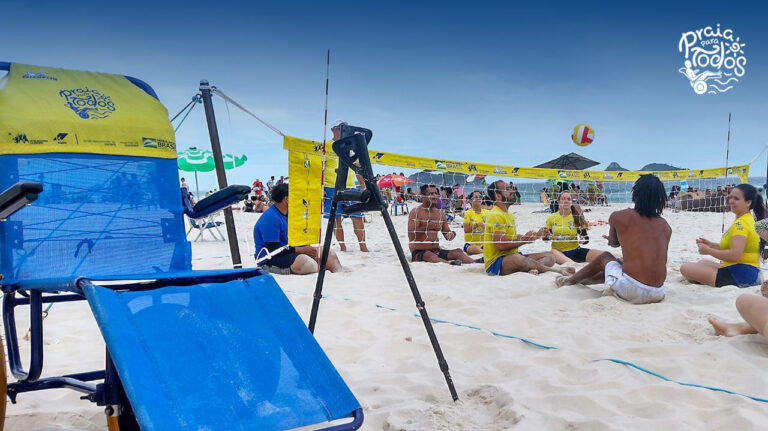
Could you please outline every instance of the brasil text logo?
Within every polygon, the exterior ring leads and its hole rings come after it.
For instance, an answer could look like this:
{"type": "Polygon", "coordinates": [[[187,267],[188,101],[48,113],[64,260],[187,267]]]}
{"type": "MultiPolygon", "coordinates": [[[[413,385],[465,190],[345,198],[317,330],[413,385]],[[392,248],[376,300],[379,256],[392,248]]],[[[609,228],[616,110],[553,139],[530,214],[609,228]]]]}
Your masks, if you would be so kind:
{"type": "Polygon", "coordinates": [[[50,75],[49,76],[47,72],[40,72],[36,73],[31,71],[27,71],[22,77],[22,79],[43,79],[56,81],[59,79],[55,77],[50,75]]]}
{"type": "Polygon", "coordinates": [[[60,90],[59,95],[66,100],[66,105],[76,113],[81,119],[102,119],[110,116],[116,109],[114,103],[108,95],[103,94],[97,90],[87,88],[81,88],[65,90],[60,90]]]}
{"type": "Polygon", "coordinates": [[[740,42],[740,38],[734,35],[733,30],[727,29],[721,31],[719,23],[715,29],[709,26],[693,31],[684,32],[679,41],[678,48],[685,58],[683,67],[678,70],[688,79],[693,90],[696,94],[716,94],[727,91],[733,88],[732,84],[745,74],[745,66],[747,62],[743,49],[747,45],[740,42]]]}

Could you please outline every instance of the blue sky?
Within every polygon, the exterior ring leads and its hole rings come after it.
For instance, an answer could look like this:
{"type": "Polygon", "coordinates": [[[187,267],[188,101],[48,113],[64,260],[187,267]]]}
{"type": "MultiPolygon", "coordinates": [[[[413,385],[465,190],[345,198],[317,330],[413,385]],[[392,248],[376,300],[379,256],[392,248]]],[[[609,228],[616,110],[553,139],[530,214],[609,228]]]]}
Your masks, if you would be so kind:
{"type": "MultiPolygon", "coordinates": [[[[767,15],[768,7],[757,2],[680,4],[644,2],[617,4],[545,2],[539,5],[489,2],[246,2],[67,2],[10,0],[0,5],[4,18],[0,61],[6,61],[118,73],[139,77],[154,87],[172,116],[196,93],[202,77],[287,134],[322,140],[326,50],[331,49],[329,120],[342,119],[374,130],[373,149],[432,157],[531,166],[572,150],[601,162],[600,168],[613,161],[633,170],[653,161],[692,168],[724,166],[728,112],[733,112],[730,164],[749,162],[768,140],[768,36],[760,23],[767,15]],[[746,73],[729,93],[696,95],[679,69],[684,61],[677,44],[683,32],[718,24],[733,31],[745,43],[746,73]],[[569,136],[575,123],[589,123],[596,131],[595,143],[583,149],[574,145],[569,136]]],[[[224,151],[248,154],[247,168],[230,176],[231,183],[287,173],[287,159],[279,136],[247,116],[218,100],[215,106],[224,151]]],[[[178,148],[210,146],[202,109],[197,108],[177,133],[178,148]]],[[[753,175],[765,175],[765,156],[753,166],[753,175]]],[[[200,187],[214,182],[212,174],[200,187]]]]}

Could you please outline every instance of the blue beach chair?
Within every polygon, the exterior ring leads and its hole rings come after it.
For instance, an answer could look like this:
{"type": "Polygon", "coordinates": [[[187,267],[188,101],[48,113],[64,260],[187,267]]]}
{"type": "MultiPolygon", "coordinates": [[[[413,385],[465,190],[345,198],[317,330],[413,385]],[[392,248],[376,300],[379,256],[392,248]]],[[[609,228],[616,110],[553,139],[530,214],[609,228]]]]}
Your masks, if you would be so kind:
{"type": "Polygon", "coordinates": [[[272,277],[258,269],[199,271],[191,270],[191,245],[186,239],[172,131],[166,111],[149,85],[131,77],[15,64],[0,63],[0,70],[9,70],[7,85],[0,90],[0,192],[19,182],[39,182],[44,190],[33,204],[0,221],[0,286],[3,292],[3,319],[10,371],[15,381],[7,385],[8,397],[15,403],[20,393],[55,388],[69,388],[83,393],[85,398],[105,408],[111,430],[270,430],[315,425],[335,430],[360,428],[363,410],[272,277]],[[43,308],[52,304],[86,299],[107,344],[106,369],[43,378],[43,308]],[[30,356],[27,369],[22,364],[16,326],[15,307],[30,307],[30,356]]]}

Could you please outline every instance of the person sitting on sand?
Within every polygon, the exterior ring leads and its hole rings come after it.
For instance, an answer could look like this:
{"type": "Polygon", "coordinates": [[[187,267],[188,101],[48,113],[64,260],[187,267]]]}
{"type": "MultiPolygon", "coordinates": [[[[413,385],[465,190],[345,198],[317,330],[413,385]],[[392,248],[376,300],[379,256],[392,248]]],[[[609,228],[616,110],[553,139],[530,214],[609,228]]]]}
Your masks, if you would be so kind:
{"type": "Polygon", "coordinates": [[[752,294],[742,294],[736,300],[735,304],[738,311],[744,320],[743,322],[723,322],[709,317],[709,323],[713,326],[716,335],[720,335],[729,337],[739,335],[760,334],[768,340],[768,296],[768,292],[763,291],[763,297],[752,294]]]}
{"type": "Polygon", "coordinates": [[[577,284],[593,284],[604,283],[603,295],[613,295],[634,304],[654,303],[662,301],[665,296],[665,288],[667,253],[672,230],[666,221],[661,217],[666,201],[666,193],[662,182],[655,175],[641,175],[632,187],[632,197],[634,208],[614,212],[609,216],[610,234],[605,237],[611,247],[622,246],[625,261],[619,261],[610,252],[604,252],[582,269],[569,277],[558,277],[556,281],[558,286],[577,284]]]}
{"type": "Polygon", "coordinates": [[[731,285],[745,287],[759,284],[759,265],[760,253],[763,243],[755,229],[755,220],[760,220],[764,218],[764,208],[762,200],[754,186],[747,184],[740,184],[731,190],[728,200],[731,210],[737,218],[718,243],[701,238],[696,239],[699,254],[708,255],[720,260],[720,263],[707,259],[702,259],[695,263],[691,262],[681,265],[680,272],[687,280],[716,287],[731,285]],[[754,212],[753,216],[750,210],[754,212]]]}
{"type": "Polygon", "coordinates": [[[455,265],[460,265],[464,263],[475,263],[475,260],[468,256],[459,248],[448,250],[440,248],[438,234],[441,231],[446,240],[451,241],[456,237],[456,232],[450,230],[444,211],[437,208],[438,192],[435,185],[423,184],[420,189],[422,197],[422,204],[410,211],[408,221],[408,230],[409,248],[412,254],[412,262],[449,263],[455,265]]]}
{"type": "MultiPolygon", "coordinates": [[[[274,204],[261,215],[254,227],[253,233],[256,253],[254,258],[258,259],[265,256],[267,252],[271,253],[284,246],[288,246],[288,221],[287,223],[289,185],[285,182],[272,187],[272,197],[274,204]]],[[[283,274],[309,274],[318,272],[318,264],[322,251],[322,247],[307,246],[290,246],[275,254],[269,259],[262,263],[262,268],[272,273],[283,274]]],[[[336,273],[342,269],[340,262],[334,251],[330,249],[326,269],[336,273]]]]}
{"type": "Polygon", "coordinates": [[[604,251],[580,247],[590,241],[587,232],[589,225],[580,206],[572,203],[571,193],[563,191],[558,198],[558,211],[547,217],[546,224],[546,232],[543,239],[552,241],[552,252],[558,264],[591,262],[604,251]]]}
{"type": "Polygon", "coordinates": [[[525,255],[518,252],[518,248],[539,238],[539,233],[530,231],[523,235],[517,235],[514,217],[508,210],[514,199],[514,190],[508,189],[506,181],[499,180],[490,184],[487,189],[488,195],[494,202],[494,206],[487,215],[483,240],[483,253],[486,273],[493,276],[500,275],[505,275],[521,271],[537,274],[549,271],[559,272],[564,275],[574,273],[574,268],[566,268],[554,269],[555,257],[549,252],[525,255]]]}
{"type": "Polygon", "coordinates": [[[479,191],[473,191],[470,197],[470,203],[471,207],[464,213],[463,226],[465,234],[465,243],[463,249],[466,254],[470,255],[474,255],[483,253],[482,244],[486,218],[488,213],[487,209],[483,208],[483,194],[479,191]]]}

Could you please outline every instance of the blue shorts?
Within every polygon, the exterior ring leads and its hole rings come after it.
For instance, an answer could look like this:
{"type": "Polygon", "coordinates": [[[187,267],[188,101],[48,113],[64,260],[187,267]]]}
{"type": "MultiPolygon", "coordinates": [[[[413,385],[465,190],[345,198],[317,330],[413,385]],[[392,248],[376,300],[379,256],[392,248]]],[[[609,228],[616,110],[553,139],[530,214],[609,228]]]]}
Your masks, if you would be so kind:
{"type": "Polygon", "coordinates": [[[589,249],[580,247],[574,249],[562,252],[565,256],[577,263],[581,263],[585,262],[589,249]]]}
{"type": "MultiPolygon", "coordinates": [[[[327,219],[330,213],[333,193],[334,195],[335,188],[327,187],[323,187],[326,194],[323,200],[323,218],[327,219]]],[[[341,209],[341,204],[350,205],[354,204],[357,202],[345,201],[337,203],[336,214],[336,218],[344,217],[355,218],[361,218],[363,213],[344,214],[341,209]]]]}
{"type": "Polygon", "coordinates": [[[715,286],[718,287],[722,287],[728,285],[735,285],[739,287],[744,287],[753,286],[759,284],[759,269],[754,266],[746,264],[734,264],[728,266],[719,268],[717,272],[715,286]]]}
{"type": "MultiPolygon", "coordinates": [[[[474,244],[466,243],[465,243],[463,247],[463,250],[466,254],[468,248],[474,244]]],[[[481,246],[477,246],[482,250],[483,247],[481,246]]]]}
{"type": "MultiPolygon", "coordinates": [[[[502,255],[492,262],[486,271],[487,275],[496,276],[500,275],[503,258],[511,255],[502,255]]],[[[518,252],[518,254],[528,258],[529,254],[520,253],[518,252]]]]}
{"type": "Polygon", "coordinates": [[[496,276],[500,275],[501,267],[503,259],[506,256],[501,256],[494,260],[491,264],[486,270],[487,275],[496,276]]]}

